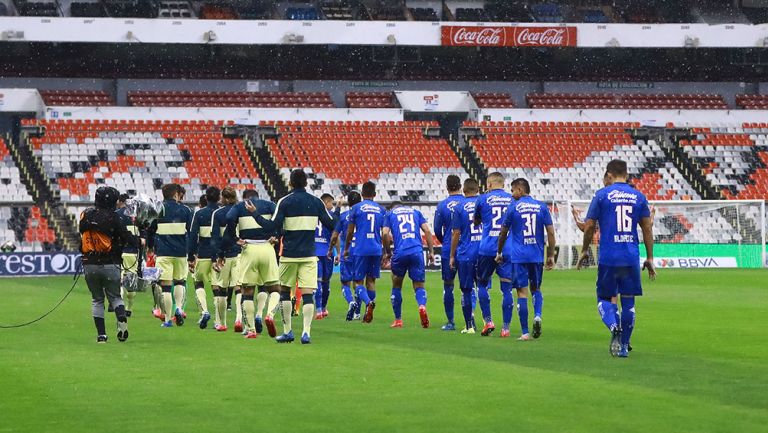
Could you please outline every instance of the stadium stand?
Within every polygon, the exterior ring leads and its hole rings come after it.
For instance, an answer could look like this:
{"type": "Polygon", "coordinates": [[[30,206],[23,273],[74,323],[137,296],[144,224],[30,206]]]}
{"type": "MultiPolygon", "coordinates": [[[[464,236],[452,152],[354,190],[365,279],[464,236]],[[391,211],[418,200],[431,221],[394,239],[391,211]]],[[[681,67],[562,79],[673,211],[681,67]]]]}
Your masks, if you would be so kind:
{"type": "Polygon", "coordinates": [[[736,102],[737,106],[746,109],[750,109],[754,110],[761,109],[768,109],[768,95],[746,94],[741,94],[736,96],[736,102]]]}
{"type": "Polygon", "coordinates": [[[70,13],[72,17],[107,17],[107,13],[103,4],[99,1],[73,1],[70,5],[70,13]]]}
{"type": "Polygon", "coordinates": [[[348,92],[345,96],[347,107],[352,108],[395,108],[398,106],[396,98],[392,92],[348,92]]]}
{"type": "Polygon", "coordinates": [[[768,124],[749,123],[738,127],[720,127],[694,128],[695,140],[681,140],[679,144],[690,159],[710,183],[718,188],[725,199],[765,199],[768,195],[768,124]]]}
{"type": "Polygon", "coordinates": [[[33,0],[15,0],[16,9],[19,15],[26,16],[54,17],[59,16],[59,6],[57,1],[33,0]]]}
{"type": "Polygon", "coordinates": [[[325,1],[320,4],[321,12],[326,19],[331,20],[354,20],[356,16],[352,5],[350,2],[342,1],[325,1]]]}
{"type": "Polygon", "coordinates": [[[431,8],[423,7],[417,7],[415,8],[410,8],[408,9],[411,15],[415,21],[439,21],[440,19],[438,14],[436,10],[431,8]]]}
{"type": "Polygon", "coordinates": [[[115,102],[111,95],[103,91],[79,90],[40,90],[39,92],[45,104],[49,106],[114,106],[115,102]]]}
{"type": "Polygon", "coordinates": [[[480,92],[478,93],[472,93],[472,96],[479,108],[514,108],[515,106],[510,94],[506,93],[484,93],[480,92]]]}
{"type": "Polygon", "coordinates": [[[326,92],[228,92],[158,91],[133,91],[128,93],[128,101],[131,106],[179,107],[275,107],[288,108],[292,107],[299,108],[334,108],[330,95],[326,92]]]}
{"type": "Polygon", "coordinates": [[[30,148],[39,159],[53,190],[59,192],[62,202],[83,203],[91,201],[96,188],[101,184],[113,186],[130,194],[145,194],[159,198],[158,188],[164,183],[176,182],[188,187],[187,201],[195,201],[208,185],[220,185],[232,184],[240,189],[255,188],[263,198],[269,196],[242,140],[223,137],[221,131],[222,122],[177,120],[171,121],[61,121],[31,120],[26,123],[37,124],[46,128],[43,137],[29,139],[30,148]]]}
{"type": "Polygon", "coordinates": [[[625,159],[629,165],[632,182],[652,200],[695,199],[700,197],[667,158],[663,151],[655,141],[634,140],[627,130],[640,125],[631,123],[597,122],[588,123],[551,122],[464,122],[464,127],[478,127],[484,137],[470,140],[470,146],[488,172],[501,171],[509,177],[524,177],[530,180],[538,198],[546,201],[563,200],[582,200],[591,198],[595,191],[602,187],[601,178],[607,162],[615,158],[625,159]]]}
{"type": "Polygon", "coordinates": [[[109,16],[113,17],[128,18],[157,18],[159,14],[159,2],[152,0],[102,0],[109,16]]]}
{"type": "Polygon", "coordinates": [[[4,139],[0,136],[0,202],[31,202],[32,198],[21,180],[19,170],[10,154],[8,147],[4,139]]]}
{"type": "Polygon", "coordinates": [[[479,22],[490,21],[490,17],[483,8],[467,8],[461,7],[456,9],[454,13],[456,21],[462,21],[479,22]]]}
{"type": "Polygon", "coordinates": [[[158,18],[182,18],[187,19],[196,18],[191,6],[188,1],[181,1],[176,0],[172,1],[161,1],[159,5],[158,18]]]}
{"type": "Polygon", "coordinates": [[[376,180],[379,185],[379,200],[385,201],[398,200],[409,202],[433,202],[442,198],[446,174],[465,174],[460,162],[444,139],[425,137],[424,132],[427,127],[438,127],[437,122],[379,122],[375,121],[335,122],[277,122],[276,126],[280,137],[267,139],[267,145],[286,182],[291,168],[302,167],[311,170],[314,175],[314,183],[312,187],[316,194],[329,193],[335,196],[369,180],[376,180]]]}
{"type": "Polygon", "coordinates": [[[320,14],[316,8],[312,6],[303,6],[301,7],[289,7],[286,9],[284,17],[289,20],[299,20],[304,21],[313,20],[317,20],[321,19],[320,14]]]}
{"type": "Polygon", "coordinates": [[[606,109],[728,109],[727,104],[721,95],[703,94],[620,94],[598,93],[556,93],[546,94],[532,93],[525,97],[530,108],[578,109],[583,108],[606,109]]]}
{"type": "Polygon", "coordinates": [[[385,4],[382,2],[371,9],[371,17],[373,20],[388,21],[405,21],[406,19],[405,10],[404,6],[392,5],[385,4]]]}
{"type": "Polygon", "coordinates": [[[564,14],[561,5],[554,3],[541,3],[539,4],[535,4],[531,6],[531,11],[536,21],[541,22],[561,23],[564,22],[564,14]]]}
{"type": "Polygon", "coordinates": [[[231,7],[229,5],[212,3],[206,3],[201,7],[200,14],[200,18],[203,19],[230,20],[240,19],[238,13],[231,7]]]}

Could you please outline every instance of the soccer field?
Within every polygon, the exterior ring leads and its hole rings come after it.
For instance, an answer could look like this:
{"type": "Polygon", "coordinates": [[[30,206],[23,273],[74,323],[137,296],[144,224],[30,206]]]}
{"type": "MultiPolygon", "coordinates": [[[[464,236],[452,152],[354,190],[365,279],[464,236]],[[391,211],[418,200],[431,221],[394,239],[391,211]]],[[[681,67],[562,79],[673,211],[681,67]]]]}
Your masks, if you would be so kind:
{"type": "MultiPolygon", "coordinates": [[[[82,279],[69,299],[51,316],[32,326],[0,332],[0,431],[55,432],[235,432],[244,431],[477,432],[764,432],[768,423],[768,272],[757,270],[662,271],[654,284],[644,278],[646,295],[638,301],[634,348],[629,359],[612,358],[608,352],[609,334],[597,316],[594,293],[595,268],[584,271],[554,271],[545,275],[544,331],[541,339],[529,342],[439,331],[444,319],[439,273],[428,274],[429,308],[433,327],[421,330],[411,290],[404,290],[404,329],[391,330],[388,273],[380,286],[376,318],[372,324],[345,323],[338,281],[334,280],[329,318],[313,325],[313,345],[279,345],[265,335],[249,341],[230,331],[225,334],[196,328],[197,313],[190,291],[189,320],[182,328],[161,329],[159,321],[151,317],[151,294],[140,294],[130,324],[130,340],[120,344],[114,336],[114,316],[109,316],[110,341],[105,345],[96,345],[87,290],[82,279]]],[[[49,309],[72,284],[69,278],[0,279],[0,324],[26,321],[49,309]]],[[[496,285],[492,293],[494,318],[500,327],[500,296],[496,285]]],[[[512,327],[514,337],[519,328],[516,315],[512,327]]],[[[294,329],[300,329],[301,319],[294,320],[294,329]]]]}

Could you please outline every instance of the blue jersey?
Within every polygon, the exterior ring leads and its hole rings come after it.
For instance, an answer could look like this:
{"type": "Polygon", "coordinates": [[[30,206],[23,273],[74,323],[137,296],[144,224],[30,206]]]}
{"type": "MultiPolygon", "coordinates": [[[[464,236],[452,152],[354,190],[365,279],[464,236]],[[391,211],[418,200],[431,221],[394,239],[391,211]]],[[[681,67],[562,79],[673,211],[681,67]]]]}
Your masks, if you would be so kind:
{"type": "MultiPolygon", "coordinates": [[[[339,234],[340,250],[342,253],[340,259],[342,261],[346,261],[344,258],[343,251],[345,250],[346,240],[346,235],[348,230],[349,222],[349,218],[350,210],[341,213],[339,220],[336,225],[334,231],[339,234]]],[[[354,248],[355,241],[353,236],[351,247],[350,249],[354,248]]]]}
{"type": "Polygon", "coordinates": [[[332,234],[332,230],[324,226],[319,220],[317,226],[315,230],[315,243],[316,255],[319,257],[326,257],[329,249],[330,239],[332,234]]]}
{"type": "Polygon", "coordinates": [[[420,237],[421,226],[427,222],[422,213],[415,209],[405,206],[398,206],[386,215],[384,223],[384,227],[390,228],[394,243],[394,247],[393,256],[401,256],[415,254],[422,254],[423,250],[421,236],[420,237]]]}
{"type": "MultiPolygon", "coordinates": [[[[119,215],[121,220],[126,226],[129,232],[135,236],[140,236],[138,228],[134,223],[134,219],[126,215],[127,209],[128,208],[124,207],[116,210],[117,214],[119,215]]],[[[123,253],[128,254],[138,254],[138,249],[135,245],[131,244],[126,244],[123,248],[123,253]]]]}
{"type": "Polygon", "coordinates": [[[350,210],[349,219],[349,223],[355,225],[355,244],[350,247],[350,255],[363,256],[381,256],[382,252],[381,230],[386,212],[383,207],[371,200],[365,200],[357,204],[350,210]]]}
{"type": "MultiPolygon", "coordinates": [[[[479,251],[479,255],[484,256],[496,256],[498,240],[505,213],[509,206],[514,200],[511,194],[501,189],[494,189],[480,196],[476,201],[475,213],[480,215],[483,229],[483,237],[480,244],[479,251]]],[[[511,242],[508,240],[505,244],[503,251],[504,256],[511,254],[511,242]]]]}
{"type": "Polygon", "coordinates": [[[645,217],[651,217],[646,197],[641,193],[625,183],[616,183],[597,191],[590,205],[586,218],[597,222],[600,230],[599,259],[597,263],[610,266],[637,266],[639,262],[638,236],[637,227],[641,219],[645,217]]]}
{"type": "Polygon", "coordinates": [[[192,212],[187,206],[180,204],[174,200],[164,200],[162,209],[160,215],[151,225],[148,232],[148,248],[154,249],[156,257],[187,257],[187,232],[189,231],[192,221],[192,212]]]}
{"type": "Polygon", "coordinates": [[[512,263],[543,263],[544,259],[545,237],[545,228],[552,225],[552,219],[548,208],[545,204],[534,199],[529,196],[523,196],[510,206],[507,210],[503,225],[509,229],[509,239],[511,239],[511,252],[510,257],[512,263]]]}
{"type": "Polygon", "coordinates": [[[482,226],[475,226],[473,222],[476,205],[476,199],[472,197],[466,199],[454,208],[452,215],[452,222],[451,226],[453,230],[460,230],[460,237],[456,252],[456,260],[463,262],[472,262],[476,261],[478,256],[480,243],[482,239],[482,226]]]}
{"type": "Polygon", "coordinates": [[[464,198],[461,194],[453,194],[448,197],[439,203],[435,212],[433,228],[436,239],[441,243],[441,256],[448,257],[450,251],[451,233],[452,221],[451,217],[453,209],[458,205],[463,202],[464,198]]]}

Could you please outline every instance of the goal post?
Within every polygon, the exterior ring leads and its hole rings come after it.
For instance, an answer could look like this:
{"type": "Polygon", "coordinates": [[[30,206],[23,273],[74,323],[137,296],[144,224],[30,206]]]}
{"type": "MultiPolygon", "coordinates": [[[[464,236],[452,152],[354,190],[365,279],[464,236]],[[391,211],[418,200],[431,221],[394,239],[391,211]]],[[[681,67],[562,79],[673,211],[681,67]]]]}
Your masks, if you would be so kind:
{"type": "MultiPolygon", "coordinates": [[[[702,200],[698,201],[650,201],[654,219],[654,257],[657,268],[759,268],[768,267],[766,244],[766,202],[759,200],[702,200]]],[[[583,221],[591,201],[585,200],[557,201],[552,204],[552,212],[558,247],[557,267],[566,269],[575,268],[580,253],[583,237],[572,214],[574,210],[583,221]]],[[[592,264],[596,263],[599,234],[599,227],[589,251],[593,259],[592,264]]],[[[642,232],[638,227],[641,260],[645,257],[645,249],[642,240],[642,232]]]]}

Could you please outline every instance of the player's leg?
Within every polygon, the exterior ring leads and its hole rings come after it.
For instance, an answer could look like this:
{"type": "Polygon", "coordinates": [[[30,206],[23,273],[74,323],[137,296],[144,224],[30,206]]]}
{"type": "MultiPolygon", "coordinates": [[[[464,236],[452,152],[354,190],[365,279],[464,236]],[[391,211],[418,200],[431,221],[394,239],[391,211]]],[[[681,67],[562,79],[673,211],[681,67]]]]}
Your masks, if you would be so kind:
{"type": "Polygon", "coordinates": [[[355,295],[363,306],[367,306],[370,301],[365,285],[367,257],[365,256],[353,256],[353,275],[355,286],[355,295]]]}
{"type": "Polygon", "coordinates": [[[301,340],[301,344],[310,344],[312,322],[314,318],[316,310],[316,306],[314,303],[315,298],[312,293],[315,289],[313,283],[317,273],[318,262],[314,259],[309,261],[298,263],[297,278],[303,303],[302,310],[303,326],[301,340]]]}
{"type": "Polygon", "coordinates": [[[365,291],[370,302],[367,303],[366,310],[363,320],[364,323],[372,323],[374,310],[376,306],[375,300],[376,298],[376,280],[380,277],[381,261],[381,256],[367,256],[365,268],[366,272],[365,285],[366,290],[365,291]]]}
{"type": "Polygon", "coordinates": [[[175,257],[171,259],[173,267],[173,296],[175,305],[174,316],[175,317],[177,326],[182,326],[186,317],[186,314],[184,310],[186,299],[186,285],[188,273],[188,266],[186,257],[175,257]]]}
{"type": "Polygon", "coordinates": [[[617,356],[621,347],[621,330],[619,324],[616,320],[616,304],[612,301],[618,294],[618,285],[616,269],[615,267],[598,264],[598,272],[597,285],[596,289],[598,302],[598,311],[604,324],[608,328],[611,333],[611,338],[609,348],[610,355],[617,356]]]}
{"type": "Polygon", "coordinates": [[[323,273],[324,267],[321,262],[325,257],[318,256],[317,259],[318,263],[317,270],[317,278],[316,289],[314,292],[314,298],[313,300],[316,307],[317,314],[315,319],[320,320],[323,318],[322,313],[322,289],[323,273]]]}
{"type": "Polygon", "coordinates": [[[528,268],[529,280],[529,285],[531,296],[533,303],[534,314],[533,325],[533,338],[540,338],[542,331],[543,296],[541,288],[543,277],[543,264],[539,263],[534,264],[529,264],[528,268]]]}
{"type": "Polygon", "coordinates": [[[528,283],[530,275],[528,264],[513,264],[513,269],[514,279],[513,285],[517,293],[518,316],[521,328],[521,335],[519,340],[526,341],[530,338],[529,334],[528,317],[528,300],[529,294],[528,287],[528,283]]]}
{"type": "Polygon", "coordinates": [[[102,275],[98,271],[99,265],[84,265],[84,274],[85,280],[92,297],[92,315],[95,327],[97,331],[97,342],[102,343],[106,343],[107,339],[104,316],[105,316],[105,308],[104,304],[105,298],[102,275]]]}
{"type": "Polygon", "coordinates": [[[512,292],[513,288],[514,272],[512,264],[509,257],[504,257],[502,264],[497,264],[496,273],[498,274],[500,281],[500,287],[502,294],[502,313],[503,325],[501,333],[501,337],[509,337],[511,333],[509,329],[514,310],[514,301],[512,292]]]}
{"type": "Polygon", "coordinates": [[[173,265],[171,257],[156,257],[156,266],[161,270],[161,276],[160,285],[162,293],[162,312],[165,320],[162,325],[164,327],[172,327],[173,325],[171,319],[174,315],[173,306],[173,296],[172,292],[173,288],[173,265]]]}
{"type": "Polygon", "coordinates": [[[486,336],[490,335],[495,329],[492,318],[490,303],[490,297],[489,292],[491,279],[496,267],[495,258],[490,256],[479,256],[477,264],[478,296],[478,300],[485,325],[480,335],[486,336]]]}
{"type": "Polygon", "coordinates": [[[125,306],[120,295],[120,276],[121,274],[119,265],[104,265],[101,270],[104,293],[109,302],[114,308],[114,312],[116,317],[118,330],[117,335],[118,341],[123,342],[127,340],[129,335],[128,330],[127,318],[125,306]]]}
{"type": "Polygon", "coordinates": [[[450,268],[450,258],[446,255],[441,257],[441,271],[443,283],[443,303],[447,321],[446,324],[441,327],[442,330],[449,331],[455,330],[454,317],[455,302],[454,297],[454,285],[456,274],[456,270],[450,268]]]}
{"type": "Polygon", "coordinates": [[[256,245],[259,252],[258,256],[255,262],[255,266],[258,277],[259,292],[258,297],[258,309],[254,319],[255,329],[258,334],[263,333],[263,324],[266,323],[270,337],[276,337],[276,330],[274,322],[274,315],[280,302],[280,271],[278,268],[276,253],[274,247],[270,244],[256,245]],[[262,316],[265,304],[267,309],[266,316],[263,320],[262,316]]]}
{"type": "Polygon", "coordinates": [[[390,327],[393,328],[403,328],[402,317],[402,304],[403,300],[402,293],[402,288],[405,272],[404,261],[402,257],[396,255],[392,257],[391,264],[392,283],[391,300],[394,316],[394,320],[390,327]]]}
{"type": "Polygon", "coordinates": [[[474,333],[473,312],[473,305],[472,296],[474,292],[476,272],[476,262],[464,261],[460,261],[457,266],[459,283],[462,294],[461,302],[462,312],[465,322],[465,327],[462,331],[462,333],[474,333]]]}
{"type": "Polygon", "coordinates": [[[641,271],[639,264],[635,266],[623,267],[623,271],[619,280],[618,289],[621,299],[621,348],[618,354],[621,357],[627,357],[630,349],[630,341],[635,325],[635,319],[636,315],[635,308],[635,296],[642,296],[641,271]]]}
{"type": "Polygon", "coordinates": [[[255,326],[255,305],[254,301],[256,288],[255,284],[251,285],[250,283],[242,287],[242,299],[243,321],[244,332],[247,339],[252,339],[257,337],[255,326]]]}
{"type": "Polygon", "coordinates": [[[346,320],[349,321],[353,320],[354,316],[355,302],[351,287],[353,277],[352,276],[351,261],[340,261],[339,267],[340,273],[340,279],[342,295],[348,305],[348,311],[346,320]]]}
{"type": "Polygon", "coordinates": [[[227,273],[232,264],[227,265],[226,260],[224,266],[212,269],[211,280],[211,289],[214,299],[214,329],[217,331],[222,331],[226,330],[226,289],[221,289],[229,284],[227,273]]]}
{"type": "MultiPolygon", "coordinates": [[[[138,269],[138,256],[135,254],[122,254],[122,272],[130,272],[137,273],[138,269]]],[[[127,317],[131,317],[134,302],[136,294],[134,291],[128,291],[121,283],[121,295],[125,305],[127,317]]]]}
{"type": "Polygon", "coordinates": [[[421,323],[423,328],[429,328],[430,323],[429,320],[426,307],[427,301],[427,293],[425,287],[425,282],[426,276],[424,259],[422,253],[419,253],[409,256],[408,269],[408,274],[412,281],[413,286],[421,323]]]}
{"type": "MultiPolygon", "coordinates": [[[[321,284],[322,292],[322,312],[323,318],[328,317],[328,311],[327,306],[329,302],[330,294],[330,285],[333,274],[334,267],[334,263],[333,259],[329,259],[326,257],[322,263],[324,267],[323,274],[323,279],[321,284]]],[[[320,263],[317,264],[320,266],[320,263]]]]}
{"type": "Polygon", "coordinates": [[[279,265],[279,271],[281,310],[283,322],[283,334],[275,338],[278,343],[289,343],[294,341],[292,329],[292,322],[293,304],[291,301],[291,292],[296,286],[298,278],[298,267],[299,263],[295,262],[287,262],[283,260],[279,265]]]}
{"type": "Polygon", "coordinates": [[[212,266],[212,261],[209,259],[199,259],[195,267],[195,273],[194,277],[195,285],[195,298],[200,314],[200,318],[198,321],[199,329],[206,329],[211,316],[208,310],[206,286],[211,284],[211,276],[213,271],[212,266]]]}

